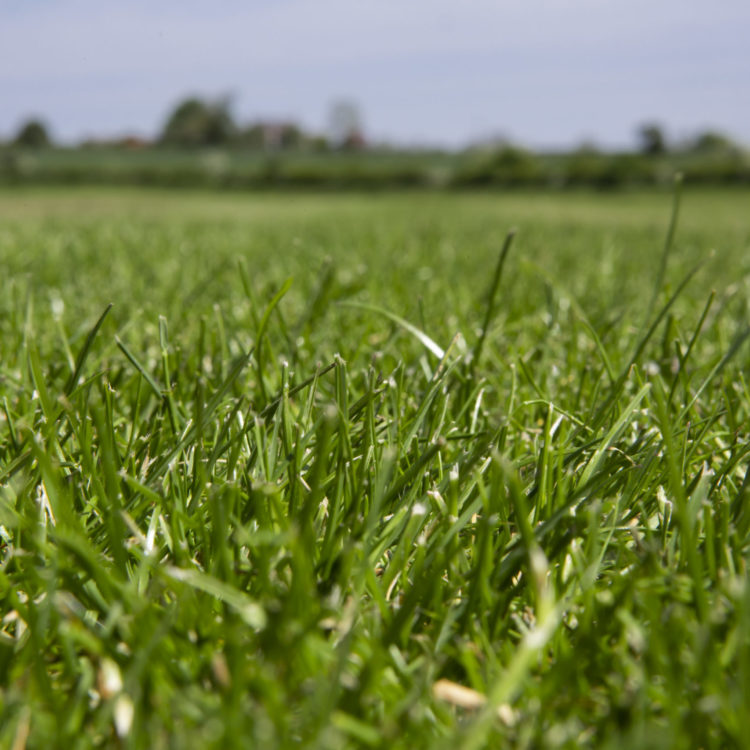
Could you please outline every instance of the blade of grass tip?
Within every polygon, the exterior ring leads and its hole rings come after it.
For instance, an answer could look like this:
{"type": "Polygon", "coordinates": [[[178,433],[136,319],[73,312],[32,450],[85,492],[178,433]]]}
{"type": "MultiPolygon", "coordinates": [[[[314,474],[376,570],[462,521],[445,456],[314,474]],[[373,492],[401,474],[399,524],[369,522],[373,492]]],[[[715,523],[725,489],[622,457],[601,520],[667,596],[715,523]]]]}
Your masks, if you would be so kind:
{"type": "Polygon", "coordinates": [[[265,611],[262,606],[243,591],[211,575],[193,568],[180,568],[173,566],[167,566],[158,569],[162,575],[187,585],[194,589],[201,591],[228,605],[235,610],[247,625],[258,632],[266,626],[267,619],[265,611]]]}
{"type": "Polygon", "coordinates": [[[79,353],[75,364],[75,368],[67,382],[64,388],[64,394],[67,396],[71,394],[74,389],[95,337],[109,312],[113,306],[113,303],[109,303],[99,318],[94,326],[89,332],[79,353]]]}
{"type": "Polygon", "coordinates": [[[748,507],[750,504],[746,501],[750,500],[750,463],[747,464],[745,471],[744,478],[736,494],[731,506],[731,514],[733,520],[737,525],[743,538],[746,535],[749,522],[748,517],[748,507]]]}
{"type": "Polygon", "coordinates": [[[362,410],[371,405],[375,399],[387,390],[387,386],[382,386],[366,393],[350,406],[348,416],[349,420],[355,420],[362,410]]]}
{"type": "Polygon", "coordinates": [[[750,334],[750,327],[746,327],[745,329],[736,335],[729,349],[720,360],[713,368],[697,390],[690,402],[686,405],[680,414],[678,421],[682,421],[688,413],[710,382],[720,373],[741,347],[750,334]]]}
{"type": "Polygon", "coordinates": [[[54,323],[59,335],[65,359],[71,372],[73,372],[75,368],[75,358],[71,349],[61,316],[55,315],[54,318],[54,323]]]}
{"type": "Polygon", "coordinates": [[[8,433],[12,448],[13,448],[14,452],[18,452],[19,448],[19,444],[16,437],[16,431],[12,415],[8,405],[7,397],[3,395],[3,409],[5,416],[6,423],[8,426],[8,433]]]}
{"type": "Polygon", "coordinates": [[[647,332],[640,340],[633,354],[616,381],[601,406],[600,405],[589,421],[589,425],[598,426],[605,417],[608,411],[618,397],[627,379],[633,365],[636,364],[659,325],[669,310],[696,273],[701,269],[706,261],[702,261],[690,270],[667,302],[663,307],[647,332]]]}
{"type": "Polygon", "coordinates": [[[160,387],[137,358],[121,340],[116,334],[115,341],[118,347],[129,361],[144,379],[159,398],[163,398],[163,393],[160,387]]]}
{"type": "MultiPolygon", "coordinates": [[[[31,460],[33,456],[33,452],[29,449],[12,460],[6,463],[0,467],[0,482],[4,482],[26,466],[31,460]]],[[[21,447],[28,443],[28,439],[20,446],[21,447]]]]}
{"type": "Polygon", "coordinates": [[[164,394],[168,408],[168,413],[173,431],[176,433],[179,428],[179,424],[178,415],[173,393],[171,373],[169,363],[169,346],[167,321],[165,317],[161,315],[159,317],[159,338],[162,362],[163,377],[165,384],[164,394]]]}
{"type": "Polygon", "coordinates": [[[526,365],[522,357],[518,357],[517,361],[523,374],[541,401],[546,401],[548,400],[537,384],[532,374],[526,365]]]}
{"type": "Polygon", "coordinates": [[[311,326],[314,321],[323,313],[330,297],[335,279],[335,270],[332,258],[326,258],[323,262],[319,275],[317,284],[311,296],[308,306],[295,325],[295,331],[298,335],[305,326],[311,326]]]}
{"type": "Polygon", "coordinates": [[[251,304],[250,311],[255,327],[257,328],[259,321],[255,297],[251,286],[247,277],[247,273],[244,262],[241,259],[237,261],[238,271],[243,289],[251,304]]]}
{"type": "MultiPolygon", "coordinates": [[[[414,417],[411,425],[405,437],[401,438],[401,444],[402,450],[408,451],[411,445],[412,441],[419,431],[426,418],[429,411],[438,394],[443,387],[441,379],[436,379],[431,382],[430,387],[426,393],[414,417]]],[[[455,360],[447,369],[443,371],[443,375],[447,375],[455,366],[455,360]]]]}
{"type": "Polygon", "coordinates": [[[108,551],[112,558],[115,567],[123,577],[127,578],[127,562],[124,521],[121,515],[122,509],[122,493],[120,487],[120,478],[117,472],[115,447],[113,439],[111,422],[107,425],[104,410],[92,408],[90,415],[99,437],[99,458],[104,492],[99,505],[99,510],[103,514],[106,533],[109,540],[108,551]]]}
{"type": "Polygon", "coordinates": [[[29,371],[31,376],[32,382],[37,392],[44,416],[48,425],[52,425],[56,418],[52,400],[48,391],[42,370],[40,357],[36,345],[32,339],[27,342],[27,355],[29,371]]]}
{"type": "Polygon", "coordinates": [[[84,533],[80,519],[73,506],[72,498],[62,478],[58,463],[55,462],[51,456],[48,446],[34,436],[29,442],[31,450],[35,458],[41,479],[52,513],[53,526],[65,525],[73,529],[83,537],[84,533]]]}
{"type": "Polygon", "coordinates": [[[314,519],[325,493],[325,484],[331,453],[330,449],[339,420],[339,413],[336,407],[331,404],[325,409],[316,431],[315,456],[310,473],[307,479],[309,490],[308,494],[302,501],[297,521],[302,541],[310,560],[314,560],[315,552],[313,524],[314,519]]]}
{"type": "Polygon", "coordinates": [[[615,376],[609,357],[598,334],[586,316],[581,313],[579,320],[591,335],[604,366],[611,384],[615,384],[615,376]]]}
{"type": "MultiPolygon", "coordinates": [[[[694,266],[686,275],[660,311],[647,331],[640,339],[632,355],[615,382],[612,386],[608,395],[601,406],[597,410],[590,422],[597,425],[605,416],[609,409],[618,397],[633,365],[636,364],[663,319],[692,279],[707,261],[703,260],[694,266]]],[[[676,223],[676,214],[673,219],[676,223]]]]}
{"type": "Polygon", "coordinates": [[[258,326],[256,338],[256,356],[259,386],[264,404],[268,401],[268,398],[263,377],[263,347],[262,349],[263,338],[270,316],[274,309],[290,288],[293,281],[293,277],[288,277],[280,289],[268,304],[265,310],[258,326]]]}
{"type": "MultiPolygon", "coordinates": [[[[288,397],[293,397],[302,390],[311,384],[321,376],[327,373],[337,366],[337,362],[334,361],[326,366],[316,370],[316,373],[289,389],[288,397]]],[[[260,418],[271,418],[281,403],[283,397],[283,393],[274,398],[260,413],[260,418]]]]}
{"type": "Polygon", "coordinates": [[[348,301],[343,301],[338,304],[346,306],[365,310],[385,316],[408,332],[420,341],[424,347],[439,359],[441,359],[445,356],[445,352],[437,343],[421,330],[403,318],[383,308],[370,304],[348,301]]]}
{"type": "Polygon", "coordinates": [[[558,279],[552,277],[545,269],[533,262],[525,261],[529,266],[554,289],[564,296],[568,299],[573,310],[580,321],[591,335],[603,364],[606,370],[611,383],[615,382],[614,372],[609,357],[597,332],[585,312],[572,293],[567,289],[561,285],[558,279]]]}
{"type": "Polygon", "coordinates": [[[457,332],[452,339],[448,347],[445,351],[433,375],[432,379],[433,383],[441,378],[447,365],[450,370],[451,366],[449,362],[449,356],[461,338],[461,333],[457,332]]]}
{"type": "Polygon", "coordinates": [[[680,374],[683,370],[686,363],[689,357],[715,298],[716,291],[712,290],[710,294],[701,316],[695,329],[685,353],[680,358],[679,365],[673,379],[668,398],[668,403],[671,404],[679,379],[680,374]]]}
{"type": "Polygon", "coordinates": [[[603,439],[585,468],[581,477],[580,484],[582,487],[590,480],[598,468],[606,451],[626,425],[634,412],[650,389],[652,384],[647,383],[640,390],[624,410],[607,434],[603,439]]]}
{"type": "Polygon", "coordinates": [[[661,322],[695,274],[702,268],[706,261],[702,261],[692,268],[663,307],[646,333],[641,339],[627,365],[618,379],[616,386],[619,387],[626,378],[631,366],[636,363],[661,322]]]}
{"type": "Polygon", "coordinates": [[[403,489],[412,483],[422,472],[425,466],[429,464],[437,453],[445,446],[445,439],[441,437],[438,440],[428,446],[413,465],[397,480],[392,484],[383,502],[383,507],[389,507],[392,502],[396,499],[403,489]]]}
{"type": "Polygon", "coordinates": [[[682,173],[677,173],[674,178],[674,188],[672,208],[668,230],[660,260],[659,266],[654,283],[654,287],[650,301],[647,307],[643,325],[644,328],[650,319],[663,284],[669,255],[672,249],[679,216],[683,178],[682,173]]]}
{"type": "MultiPolygon", "coordinates": [[[[676,511],[676,517],[680,533],[680,543],[681,551],[693,583],[695,605],[699,619],[704,623],[708,616],[709,606],[705,591],[702,561],[701,555],[706,553],[697,546],[695,527],[695,519],[691,515],[684,483],[682,467],[684,460],[680,461],[679,449],[674,440],[674,427],[667,408],[666,395],[660,380],[655,380],[654,395],[655,410],[669,472],[669,484],[676,511]]],[[[678,420],[678,425],[682,420],[682,415],[678,420]]]]}
{"type": "Polygon", "coordinates": [[[495,303],[497,291],[499,286],[505,261],[516,233],[516,229],[511,229],[507,234],[499,255],[491,285],[489,291],[485,313],[485,316],[479,337],[472,353],[471,364],[471,371],[474,372],[480,359],[490,324],[495,313],[495,303]]]}
{"type": "Polygon", "coordinates": [[[214,360],[218,359],[218,365],[216,369],[220,378],[225,377],[225,364],[230,358],[226,330],[220,305],[215,304],[213,308],[214,325],[216,333],[213,337],[214,341],[212,346],[214,360]]]}
{"type": "Polygon", "coordinates": [[[538,611],[538,618],[541,619],[547,615],[551,602],[548,587],[547,575],[549,566],[546,557],[537,540],[530,518],[530,513],[526,496],[517,473],[511,464],[496,452],[493,456],[493,463],[496,469],[500,471],[507,485],[514,512],[516,524],[520,533],[521,543],[524,549],[530,578],[538,611]]]}
{"type": "MultiPolygon", "coordinates": [[[[205,426],[249,361],[254,350],[250,351],[236,359],[227,377],[206,404],[202,412],[202,422],[201,429],[205,426]]],[[[171,449],[167,450],[149,466],[147,477],[148,481],[152,481],[161,474],[163,470],[167,467],[173,456],[177,454],[184,446],[193,440],[199,427],[193,424],[177,441],[171,449]]]]}
{"type": "Polygon", "coordinates": [[[541,405],[554,410],[562,417],[563,417],[579,427],[590,432],[593,430],[583,421],[570,412],[563,409],[557,404],[555,402],[545,399],[530,399],[522,402],[521,406],[541,405]]]}

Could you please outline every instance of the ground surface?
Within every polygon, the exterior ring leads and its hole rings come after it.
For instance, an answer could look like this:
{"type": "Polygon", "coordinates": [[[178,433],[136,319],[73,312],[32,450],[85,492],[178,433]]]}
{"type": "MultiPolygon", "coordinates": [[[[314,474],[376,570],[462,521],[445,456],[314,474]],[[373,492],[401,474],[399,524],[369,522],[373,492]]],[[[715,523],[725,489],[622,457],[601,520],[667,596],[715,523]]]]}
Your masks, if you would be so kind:
{"type": "Polygon", "coordinates": [[[0,747],[20,747],[263,747],[721,746],[750,744],[744,710],[750,703],[750,587],[747,581],[750,485],[748,476],[750,257],[750,194],[741,191],[685,192],[673,241],[664,254],[672,201],[669,193],[569,194],[254,195],[81,190],[0,191],[0,619],[0,747]],[[519,230],[500,270],[498,262],[509,228],[519,230]]]}

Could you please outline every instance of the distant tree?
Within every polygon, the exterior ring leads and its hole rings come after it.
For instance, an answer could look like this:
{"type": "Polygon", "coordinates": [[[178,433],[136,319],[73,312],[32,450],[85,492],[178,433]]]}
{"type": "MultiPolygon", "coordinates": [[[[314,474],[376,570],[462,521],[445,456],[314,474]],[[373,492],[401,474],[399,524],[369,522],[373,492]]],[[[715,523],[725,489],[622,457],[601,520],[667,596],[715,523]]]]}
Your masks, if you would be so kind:
{"type": "Polygon", "coordinates": [[[573,153],[577,155],[598,155],[602,152],[595,141],[588,139],[582,141],[574,151],[573,153]]]}
{"type": "Polygon", "coordinates": [[[655,123],[648,123],[641,126],[638,131],[638,136],[641,153],[649,155],[657,155],[665,153],[667,149],[665,136],[662,127],[655,123]]]}
{"type": "Polygon", "coordinates": [[[51,145],[51,140],[47,129],[44,123],[39,120],[34,119],[28,121],[21,126],[14,140],[14,145],[29,148],[43,148],[51,145]]]}
{"type": "Polygon", "coordinates": [[[365,144],[361,114],[357,104],[349,100],[335,101],[331,106],[329,117],[330,142],[335,147],[347,149],[360,148],[365,144]]]}
{"type": "Polygon", "coordinates": [[[264,149],[266,145],[266,132],[264,124],[260,123],[254,123],[242,129],[238,136],[238,142],[245,147],[256,150],[264,149]]]}
{"type": "Polygon", "coordinates": [[[531,184],[541,178],[540,166],[535,156],[528,151],[508,143],[498,150],[492,158],[491,163],[495,181],[510,184],[531,184]]]}
{"type": "Polygon", "coordinates": [[[293,122],[261,121],[249,125],[240,131],[237,137],[237,142],[247,148],[258,150],[290,150],[302,148],[306,143],[307,137],[301,128],[293,122]]]}
{"type": "Polygon", "coordinates": [[[726,154],[737,150],[737,146],[730,138],[723,134],[715,131],[706,131],[699,134],[689,146],[690,150],[701,153],[726,154]]]}
{"type": "Polygon", "coordinates": [[[328,139],[323,135],[313,135],[309,137],[309,145],[311,150],[315,152],[322,153],[328,151],[330,146],[328,139]]]}
{"type": "Polygon", "coordinates": [[[280,140],[281,149],[297,149],[303,146],[306,137],[302,129],[294,123],[285,123],[281,129],[280,140]]]}
{"type": "Polygon", "coordinates": [[[195,98],[189,98],[179,103],[168,117],[160,139],[163,144],[186,147],[217,146],[229,144],[236,135],[236,128],[230,110],[230,101],[225,98],[213,102],[195,98]]]}

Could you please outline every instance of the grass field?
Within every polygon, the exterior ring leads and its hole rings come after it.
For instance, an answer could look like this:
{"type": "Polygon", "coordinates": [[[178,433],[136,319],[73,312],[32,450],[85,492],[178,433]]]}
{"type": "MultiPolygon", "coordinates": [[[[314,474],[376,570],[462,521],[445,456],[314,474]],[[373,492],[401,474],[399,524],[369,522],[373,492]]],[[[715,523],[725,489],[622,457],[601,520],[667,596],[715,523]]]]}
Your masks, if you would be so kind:
{"type": "Polygon", "coordinates": [[[668,193],[283,195],[32,189],[0,192],[0,748],[213,748],[750,747],[749,456],[750,192],[684,192],[675,231],[670,233],[672,198],[668,193]]]}

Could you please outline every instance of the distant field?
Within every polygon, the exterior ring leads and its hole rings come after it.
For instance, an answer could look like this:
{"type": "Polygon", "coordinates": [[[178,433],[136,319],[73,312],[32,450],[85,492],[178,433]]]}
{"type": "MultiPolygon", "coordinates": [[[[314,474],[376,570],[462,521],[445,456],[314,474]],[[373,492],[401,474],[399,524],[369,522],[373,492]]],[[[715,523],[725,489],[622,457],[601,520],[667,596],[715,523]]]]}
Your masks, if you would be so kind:
{"type": "Polygon", "coordinates": [[[29,187],[0,191],[0,747],[323,747],[750,747],[745,713],[750,701],[750,474],[750,343],[750,190],[685,190],[672,242],[666,242],[673,202],[669,192],[284,194],[29,187]]]}
{"type": "MultiPolygon", "coordinates": [[[[541,314],[547,303],[549,276],[557,287],[556,294],[573,294],[593,320],[607,320],[650,296],[669,221],[671,196],[663,191],[615,195],[521,193],[452,195],[403,193],[378,195],[234,194],[90,188],[0,190],[0,249],[8,283],[41,294],[37,307],[57,293],[66,302],[66,325],[83,325],[108,302],[114,302],[113,319],[131,320],[132,315],[151,325],[161,313],[174,325],[189,318],[188,335],[199,316],[221,302],[225,316],[247,301],[236,271],[241,259],[260,297],[295,276],[284,305],[296,311],[319,285],[324,268],[331,264],[333,296],[351,296],[387,306],[413,320],[422,305],[429,333],[450,338],[459,329],[468,337],[482,310],[482,299],[506,231],[519,229],[498,314],[513,320],[541,314]],[[342,279],[358,289],[344,293],[342,279]]],[[[689,191],[683,198],[676,241],[665,281],[674,286],[693,262],[708,261],[677,304],[691,311],[712,287],[720,290],[742,278],[750,266],[750,191],[689,191]]],[[[349,323],[353,312],[326,304],[327,324],[349,323]]]]}

